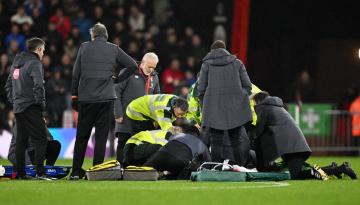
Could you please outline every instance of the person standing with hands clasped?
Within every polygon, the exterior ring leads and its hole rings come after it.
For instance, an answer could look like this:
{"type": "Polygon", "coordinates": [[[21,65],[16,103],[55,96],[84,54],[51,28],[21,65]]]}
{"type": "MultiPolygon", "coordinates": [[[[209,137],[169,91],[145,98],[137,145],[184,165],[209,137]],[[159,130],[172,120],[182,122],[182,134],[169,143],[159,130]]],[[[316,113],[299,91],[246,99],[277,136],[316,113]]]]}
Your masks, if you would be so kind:
{"type": "Polygon", "coordinates": [[[97,23],[90,29],[91,41],[82,43],[79,49],[73,70],[72,87],[72,96],[73,102],[78,102],[76,107],[79,113],[73,161],[73,169],[69,179],[76,180],[83,178],[85,173],[82,167],[88,142],[91,132],[93,126],[95,126],[95,147],[94,152],[93,165],[101,164],[105,156],[106,143],[109,130],[110,130],[113,110],[113,104],[116,97],[114,84],[122,81],[129,77],[137,68],[136,62],[121,49],[117,45],[107,42],[108,36],[106,27],[102,23],[97,23]],[[121,69],[124,72],[118,75],[121,69]]]}
{"type": "Polygon", "coordinates": [[[250,108],[249,96],[251,93],[252,85],[245,68],[242,62],[228,52],[223,41],[217,40],[211,46],[211,51],[204,57],[200,73],[198,88],[198,95],[200,102],[202,113],[202,126],[206,129],[205,133],[210,140],[212,161],[219,162],[223,159],[222,152],[224,135],[228,132],[236,163],[241,166],[245,166],[247,162],[250,148],[250,142],[245,130],[244,125],[252,121],[252,112],[250,108]]]}
{"type": "Polygon", "coordinates": [[[36,178],[43,180],[52,180],[45,175],[44,163],[47,141],[46,127],[44,117],[42,113],[45,109],[46,103],[45,99],[44,78],[43,68],[41,62],[45,48],[45,43],[42,39],[34,37],[26,41],[27,50],[16,55],[5,87],[9,101],[11,102],[15,114],[17,137],[17,141],[15,151],[17,179],[31,179],[31,177],[27,176],[25,170],[25,153],[29,138],[33,142],[35,151],[36,178]]]}

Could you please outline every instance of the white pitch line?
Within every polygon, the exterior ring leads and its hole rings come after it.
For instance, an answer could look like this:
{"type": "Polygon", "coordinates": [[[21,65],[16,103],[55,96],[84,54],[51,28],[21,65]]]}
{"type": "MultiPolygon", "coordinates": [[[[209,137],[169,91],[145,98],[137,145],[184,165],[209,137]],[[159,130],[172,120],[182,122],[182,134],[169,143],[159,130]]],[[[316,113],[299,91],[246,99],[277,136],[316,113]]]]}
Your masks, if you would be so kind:
{"type": "MultiPolygon", "coordinates": [[[[267,188],[282,187],[289,186],[290,184],[286,182],[253,182],[251,183],[255,185],[243,185],[245,186],[239,184],[236,186],[232,185],[234,184],[228,185],[218,186],[214,185],[217,183],[222,183],[220,182],[216,182],[215,181],[213,186],[212,184],[202,185],[196,184],[195,186],[177,187],[169,187],[155,186],[157,187],[152,186],[144,187],[145,186],[137,187],[138,186],[121,187],[121,189],[132,190],[228,190],[247,189],[252,189],[267,188]]],[[[245,182],[248,183],[250,182],[245,182]]]]}

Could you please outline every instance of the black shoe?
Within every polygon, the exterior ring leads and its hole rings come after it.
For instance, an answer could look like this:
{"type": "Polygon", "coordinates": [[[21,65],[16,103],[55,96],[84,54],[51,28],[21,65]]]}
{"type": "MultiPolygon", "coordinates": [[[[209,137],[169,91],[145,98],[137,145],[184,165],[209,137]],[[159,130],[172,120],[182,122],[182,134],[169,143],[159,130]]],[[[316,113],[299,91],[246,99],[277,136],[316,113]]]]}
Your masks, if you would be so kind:
{"type": "MultiPolygon", "coordinates": [[[[331,168],[335,168],[339,165],[335,162],[333,162],[327,167],[331,168]]],[[[337,173],[335,174],[334,174],[338,179],[342,179],[342,173],[337,173]]]]}
{"type": "Polygon", "coordinates": [[[87,179],[85,170],[81,169],[78,171],[76,172],[78,173],[74,172],[71,173],[69,178],[67,179],[72,180],[74,180],[87,179]]]}
{"type": "Polygon", "coordinates": [[[19,180],[33,180],[36,178],[26,175],[22,176],[17,176],[16,179],[19,180]]]}
{"type": "Polygon", "coordinates": [[[351,167],[350,163],[349,162],[345,162],[339,167],[341,168],[343,173],[348,176],[352,179],[357,179],[357,176],[355,172],[351,167]]]}
{"type": "Polygon", "coordinates": [[[38,180],[40,180],[51,181],[55,179],[53,178],[48,176],[44,174],[40,176],[36,175],[36,177],[34,177],[38,180]]]}

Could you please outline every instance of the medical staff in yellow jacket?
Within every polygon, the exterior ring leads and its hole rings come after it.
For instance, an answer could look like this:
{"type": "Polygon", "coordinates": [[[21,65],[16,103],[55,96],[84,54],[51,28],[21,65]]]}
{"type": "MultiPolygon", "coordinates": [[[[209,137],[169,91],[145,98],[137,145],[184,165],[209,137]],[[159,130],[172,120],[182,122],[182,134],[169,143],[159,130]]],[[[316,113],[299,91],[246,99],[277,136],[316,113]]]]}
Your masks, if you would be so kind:
{"type": "Polygon", "coordinates": [[[169,130],[160,130],[142,131],[132,136],[126,143],[123,150],[118,158],[118,161],[125,165],[134,165],[139,166],[143,164],[149,158],[160,148],[166,144],[170,138],[170,137],[183,131],[180,127],[176,126],[172,126],[169,130]]]}
{"type": "Polygon", "coordinates": [[[201,116],[202,118],[201,108],[199,103],[199,99],[197,96],[197,88],[198,82],[195,82],[191,87],[188,94],[187,99],[189,105],[189,109],[187,114],[186,115],[186,119],[193,123],[198,125],[201,126],[201,116]]]}
{"type": "Polygon", "coordinates": [[[252,94],[250,96],[250,105],[253,117],[252,125],[253,123],[254,127],[256,125],[257,117],[254,107],[255,103],[253,99],[252,100],[252,96],[253,96],[261,92],[261,91],[256,85],[252,84],[252,91],[251,89],[252,94]]]}
{"type": "Polygon", "coordinates": [[[179,118],[185,117],[189,107],[188,103],[185,99],[177,97],[178,96],[167,94],[158,94],[154,95],[148,95],[140,97],[132,101],[128,106],[126,110],[126,114],[129,118],[131,122],[132,129],[135,134],[141,131],[150,130],[155,130],[154,122],[159,125],[162,130],[167,130],[172,126],[172,122],[179,118]]]}

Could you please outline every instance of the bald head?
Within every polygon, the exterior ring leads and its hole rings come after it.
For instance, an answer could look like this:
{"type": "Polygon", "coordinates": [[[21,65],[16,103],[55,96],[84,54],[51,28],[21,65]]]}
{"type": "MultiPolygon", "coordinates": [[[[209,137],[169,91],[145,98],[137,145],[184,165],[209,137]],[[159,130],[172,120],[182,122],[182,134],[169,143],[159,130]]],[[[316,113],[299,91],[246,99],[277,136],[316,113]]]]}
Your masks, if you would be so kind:
{"type": "Polygon", "coordinates": [[[148,75],[152,73],[156,67],[159,61],[158,57],[155,53],[151,52],[148,53],[146,53],[143,57],[140,66],[141,69],[143,70],[144,74],[148,75]]]}

